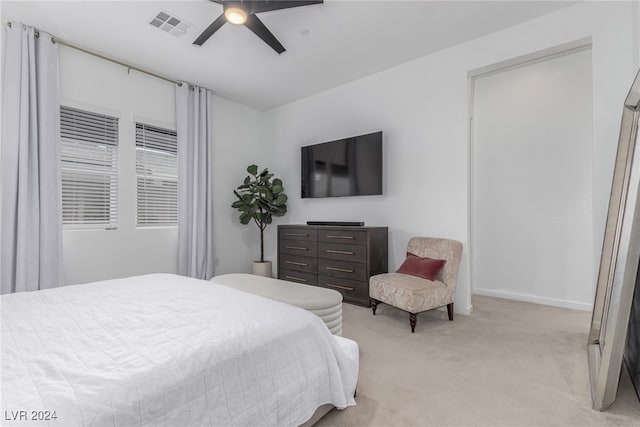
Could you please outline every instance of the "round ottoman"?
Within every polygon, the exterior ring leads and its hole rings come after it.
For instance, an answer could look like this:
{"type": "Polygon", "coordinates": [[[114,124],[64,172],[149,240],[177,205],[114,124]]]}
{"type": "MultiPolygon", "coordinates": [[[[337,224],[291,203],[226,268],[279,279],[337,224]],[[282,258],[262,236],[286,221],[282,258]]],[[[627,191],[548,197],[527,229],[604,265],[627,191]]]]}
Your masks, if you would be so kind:
{"type": "Polygon", "coordinates": [[[333,334],[342,335],[342,295],[337,291],[321,287],[307,285],[271,278],[249,274],[233,273],[216,276],[209,280],[214,283],[234,288],[239,290],[282,302],[305,309],[315,314],[322,319],[333,334]]]}

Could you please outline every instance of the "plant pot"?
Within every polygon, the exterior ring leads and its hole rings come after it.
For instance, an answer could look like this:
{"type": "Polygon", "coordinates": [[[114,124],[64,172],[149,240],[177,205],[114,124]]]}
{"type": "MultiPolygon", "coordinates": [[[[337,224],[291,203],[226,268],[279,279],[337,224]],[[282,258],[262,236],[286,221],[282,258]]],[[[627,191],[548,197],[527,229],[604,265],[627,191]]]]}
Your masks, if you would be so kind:
{"type": "Polygon", "coordinates": [[[269,261],[262,262],[256,261],[253,262],[252,273],[255,275],[263,276],[268,277],[272,277],[272,263],[273,262],[269,261]]]}

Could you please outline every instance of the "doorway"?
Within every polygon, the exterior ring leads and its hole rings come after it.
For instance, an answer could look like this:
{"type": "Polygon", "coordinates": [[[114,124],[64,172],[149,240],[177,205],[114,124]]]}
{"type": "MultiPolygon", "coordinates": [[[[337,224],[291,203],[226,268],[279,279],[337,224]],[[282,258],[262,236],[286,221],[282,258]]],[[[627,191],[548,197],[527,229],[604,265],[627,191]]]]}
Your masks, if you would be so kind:
{"type": "Polygon", "coordinates": [[[590,311],[593,301],[594,267],[592,199],[592,86],[590,45],[471,76],[470,175],[470,252],[472,293],[590,311]]]}

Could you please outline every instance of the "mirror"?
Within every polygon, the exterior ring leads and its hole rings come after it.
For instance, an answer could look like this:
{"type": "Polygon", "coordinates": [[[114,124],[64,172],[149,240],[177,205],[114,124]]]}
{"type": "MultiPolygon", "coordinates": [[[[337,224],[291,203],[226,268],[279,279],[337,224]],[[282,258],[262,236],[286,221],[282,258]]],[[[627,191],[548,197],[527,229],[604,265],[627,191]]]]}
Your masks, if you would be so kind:
{"type": "Polygon", "coordinates": [[[638,398],[640,399],[640,267],[636,279],[634,297],[631,310],[628,335],[628,340],[624,356],[624,360],[627,367],[638,398]]]}
{"type": "Polygon", "coordinates": [[[640,115],[640,71],[634,81],[624,104],[621,126],[607,219],[588,344],[589,367],[593,408],[602,411],[615,401],[622,364],[640,256],[640,209],[638,193],[640,184],[640,145],[638,141],[638,130],[640,115]]]}

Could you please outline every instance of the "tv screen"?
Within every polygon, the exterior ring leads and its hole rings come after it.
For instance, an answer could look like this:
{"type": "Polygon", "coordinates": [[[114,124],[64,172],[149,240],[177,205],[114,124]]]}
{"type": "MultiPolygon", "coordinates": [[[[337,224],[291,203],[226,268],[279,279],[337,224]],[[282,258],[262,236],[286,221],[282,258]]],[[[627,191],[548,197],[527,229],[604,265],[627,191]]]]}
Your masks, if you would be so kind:
{"type": "Polygon", "coordinates": [[[338,197],[349,196],[382,195],[382,131],[374,133],[307,146],[301,148],[302,169],[301,178],[301,193],[303,198],[338,197]]]}

